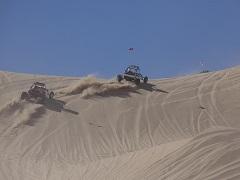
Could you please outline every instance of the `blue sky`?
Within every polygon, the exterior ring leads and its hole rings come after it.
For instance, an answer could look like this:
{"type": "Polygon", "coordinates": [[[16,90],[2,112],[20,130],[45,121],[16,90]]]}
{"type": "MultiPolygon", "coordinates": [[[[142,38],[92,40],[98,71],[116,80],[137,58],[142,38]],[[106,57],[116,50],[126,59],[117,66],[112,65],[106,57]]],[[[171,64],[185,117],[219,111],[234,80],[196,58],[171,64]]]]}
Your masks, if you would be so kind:
{"type": "Polygon", "coordinates": [[[111,77],[122,71],[128,63],[140,65],[143,73],[153,78],[167,77],[199,72],[202,68],[200,62],[204,63],[205,69],[216,70],[240,64],[240,1],[236,0],[124,0],[43,0],[39,1],[33,0],[0,0],[0,70],[42,74],[74,76],[83,76],[89,74],[96,74],[102,77],[111,77]],[[135,49],[134,55],[127,52],[130,46],[135,49]]]}

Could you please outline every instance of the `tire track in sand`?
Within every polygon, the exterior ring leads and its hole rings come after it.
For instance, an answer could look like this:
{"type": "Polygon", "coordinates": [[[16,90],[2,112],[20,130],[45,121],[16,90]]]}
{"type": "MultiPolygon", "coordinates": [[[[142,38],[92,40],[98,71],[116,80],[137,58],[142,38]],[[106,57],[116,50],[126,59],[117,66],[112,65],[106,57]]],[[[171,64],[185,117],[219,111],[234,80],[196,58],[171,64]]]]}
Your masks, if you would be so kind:
{"type": "Polygon", "coordinates": [[[197,92],[198,102],[199,100],[200,111],[198,116],[195,122],[194,118],[193,121],[193,127],[194,133],[196,130],[196,133],[193,134],[199,134],[201,131],[201,122],[200,124],[201,118],[204,112],[209,116],[210,120],[212,120],[212,122],[216,122],[215,121],[210,115],[207,111],[204,105],[203,106],[202,97],[202,92],[203,88],[206,84],[206,82],[217,74],[218,73],[213,73],[209,75],[204,79],[202,80],[198,88],[197,92]]]}
{"type": "MultiPolygon", "coordinates": [[[[203,103],[202,95],[202,91],[206,84],[209,80],[216,76],[219,76],[220,73],[218,72],[216,72],[211,74],[201,82],[198,88],[197,96],[199,101],[200,109],[200,111],[197,119],[196,122],[193,122],[194,126],[194,132],[196,129],[197,133],[197,134],[201,132],[201,118],[204,112],[205,113],[206,113],[210,120],[210,123],[217,125],[217,119],[216,121],[213,117],[213,112],[209,113],[208,110],[210,108],[204,107],[206,106],[203,103]]],[[[214,100],[213,95],[213,94],[216,89],[219,82],[220,81],[224,78],[225,78],[225,73],[222,78],[219,80],[215,81],[212,87],[212,89],[210,93],[211,98],[210,96],[211,101],[214,100]]],[[[206,104],[206,105],[210,105],[208,104],[210,103],[206,104]]],[[[214,106],[214,104],[212,103],[213,105],[211,106],[214,106]]],[[[216,107],[215,108],[216,110],[216,107]]]]}
{"type": "MultiPolygon", "coordinates": [[[[174,137],[170,136],[174,133],[172,132],[176,132],[176,127],[178,127],[174,122],[172,118],[168,115],[167,110],[165,106],[167,105],[167,101],[174,93],[175,92],[179,89],[183,87],[180,86],[175,88],[171,91],[164,97],[162,102],[161,105],[160,105],[164,116],[165,122],[166,122],[168,123],[161,128],[162,129],[164,129],[168,132],[166,132],[170,138],[171,139],[174,137]],[[167,129],[166,127],[167,125],[167,129]]],[[[180,130],[180,134],[182,134],[181,131],[181,127],[180,130]]]]}
{"type": "Polygon", "coordinates": [[[151,93],[150,93],[146,95],[144,106],[145,116],[147,123],[147,134],[148,134],[151,145],[151,146],[155,145],[155,144],[152,134],[151,125],[150,121],[152,120],[149,118],[149,98],[151,97],[151,93]]]}
{"type": "MultiPolygon", "coordinates": [[[[222,122],[224,122],[226,126],[230,127],[229,123],[226,121],[223,115],[220,111],[217,106],[216,98],[215,96],[217,88],[219,84],[220,83],[225,79],[227,78],[229,74],[228,72],[224,72],[223,76],[220,78],[222,79],[220,79],[214,83],[212,90],[210,94],[211,103],[217,114],[221,118],[222,122]]],[[[213,115],[213,112],[212,113],[213,115]]]]}
{"type": "MultiPolygon", "coordinates": [[[[48,129],[46,128],[42,129],[45,130],[40,137],[31,144],[29,146],[22,154],[22,158],[24,158],[28,153],[29,152],[32,150],[33,150],[45,140],[49,137],[53,135],[63,128],[68,122],[69,121],[65,121],[65,123],[64,123],[61,125],[60,125],[56,128],[47,134],[43,133],[48,129]]],[[[46,127],[48,127],[47,124],[46,127]]],[[[49,119],[51,119],[50,117],[49,119]]]]}

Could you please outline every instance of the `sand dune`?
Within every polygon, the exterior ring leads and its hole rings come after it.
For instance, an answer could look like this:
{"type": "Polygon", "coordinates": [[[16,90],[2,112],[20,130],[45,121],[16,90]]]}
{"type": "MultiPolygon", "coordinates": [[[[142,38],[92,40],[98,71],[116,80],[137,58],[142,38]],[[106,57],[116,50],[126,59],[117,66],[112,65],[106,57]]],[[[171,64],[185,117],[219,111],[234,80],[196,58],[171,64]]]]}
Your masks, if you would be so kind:
{"type": "Polygon", "coordinates": [[[240,68],[237,67],[221,71],[167,79],[152,80],[146,85],[136,86],[130,83],[118,83],[113,80],[98,79],[92,76],[82,78],[56,77],[0,72],[0,179],[31,180],[35,179],[48,180],[110,179],[137,179],[168,179],[185,180],[240,179],[240,125],[239,121],[240,113],[240,68]],[[56,92],[56,97],[52,100],[47,100],[40,104],[19,100],[21,92],[26,91],[34,81],[44,82],[52,90],[56,92]]]}
{"type": "MultiPolygon", "coordinates": [[[[205,133],[199,135],[194,138],[187,144],[173,153],[167,156],[156,162],[145,170],[144,175],[145,179],[200,179],[198,180],[207,179],[239,179],[240,177],[239,157],[240,153],[240,133],[239,129],[228,129],[226,128],[222,129],[218,128],[220,129],[210,130],[205,133]]],[[[141,179],[141,175],[140,177],[137,179],[141,179]]]]}

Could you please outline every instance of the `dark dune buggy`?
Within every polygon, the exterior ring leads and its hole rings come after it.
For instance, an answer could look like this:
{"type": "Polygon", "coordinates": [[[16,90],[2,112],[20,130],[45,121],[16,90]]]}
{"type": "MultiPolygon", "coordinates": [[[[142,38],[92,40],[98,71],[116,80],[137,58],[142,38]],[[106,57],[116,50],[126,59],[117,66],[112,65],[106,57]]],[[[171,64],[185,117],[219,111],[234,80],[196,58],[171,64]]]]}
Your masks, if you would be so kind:
{"type": "Polygon", "coordinates": [[[55,94],[51,91],[50,91],[47,89],[45,84],[44,83],[36,82],[35,82],[30,88],[27,92],[22,92],[21,97],[22,100],[29,100],[33,99],[38,100],[52,99],[54,95],[55,94]]]}
{"type": "Polygon", "coordinates": [[[141,80],[145,83],[149,82],[148,81],[148,77],[146,76],[144,77],[140,72],[140,70],[139,66],[133,65],[129,65],[131,66],[128,66],[123,74],[119,74],[117,77],[118,82],[121,82],[124,78],[126,81],[130,81],[135,82],[136,85],[139,85],[141,81],[141,80]]]}

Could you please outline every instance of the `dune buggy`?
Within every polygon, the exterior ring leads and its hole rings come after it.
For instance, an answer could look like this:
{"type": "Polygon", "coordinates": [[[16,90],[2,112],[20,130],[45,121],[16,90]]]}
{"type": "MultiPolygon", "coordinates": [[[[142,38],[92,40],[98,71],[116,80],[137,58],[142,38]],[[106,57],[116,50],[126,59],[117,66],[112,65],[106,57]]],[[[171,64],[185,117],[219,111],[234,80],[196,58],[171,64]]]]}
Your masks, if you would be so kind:
{"type": "Polygon", "coordinates": [[[47,98],[48,99],[52,99],[54,95],[54,92],[50,91],[47,89],[45,84],[44,83],[36,82],[30,87],[30,89],[26,92],[22,92],[21,97],[22,100],[28,100],[34,98],[32,99],[36,99],[43,100],[47,98]]]}
{"type": "Polygon", "coordinates": [[[149,82],[148,81],[148,77],[147,76],[143,76],[140,72],[140,70],[139,66],[133,65],[129,65],[131,66],[128,66],[125,70],[123,74],[119,74],[117,77],[118,82],[121,82],[124,78],[126,81],[130,81],[135,82],[136,85],[139,85],[141,80],[145,83],[149,82]]]}

